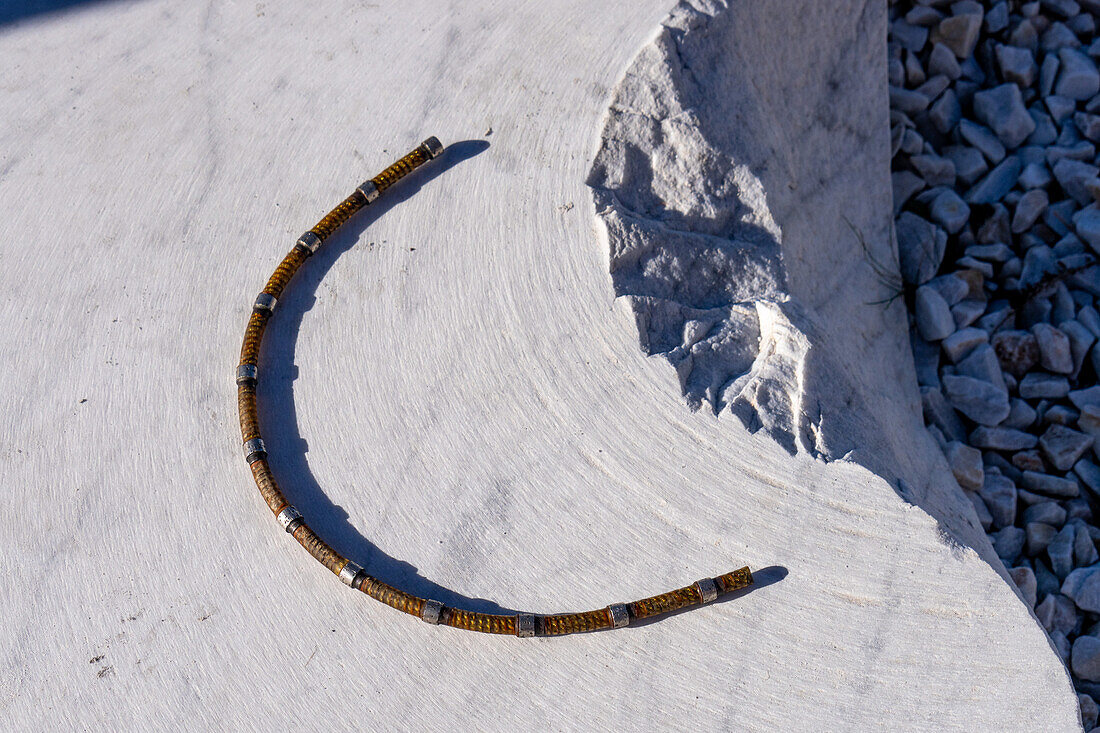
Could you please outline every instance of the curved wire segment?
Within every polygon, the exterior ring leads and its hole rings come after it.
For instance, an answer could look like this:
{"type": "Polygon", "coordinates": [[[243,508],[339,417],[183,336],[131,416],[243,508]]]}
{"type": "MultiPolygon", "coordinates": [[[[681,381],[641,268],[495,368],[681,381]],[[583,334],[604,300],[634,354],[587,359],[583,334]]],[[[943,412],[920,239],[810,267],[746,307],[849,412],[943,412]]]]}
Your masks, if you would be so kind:
{"type": "Polygon", "coordinates": [[[287,285],[306,260],[345,222],[408,174],[443,153],[443,147],[436,137],[430,137],[387,169],[364,183],[301,237],[272,274],[262,292],[257,297],[247,325],[236,375],[240,424],[245,456],[261,495],[284,529],[294,537],[310,554],[346,584],[387,605],[433,624],[442,624],[466,630],[523,637],[553,636],[627,626],[636,621],[711,602],[721,595],[750,586],[754,580],[748,567],[642,600],[577,613],[500,615],[468,611],[446,606],[437,601],[412,595],[369,575],[362,567],[339,554],[311,529],[299,511],[289,504],[271,471],[260,431],[256,396],[259,351],[264,332],[287,285]]]}

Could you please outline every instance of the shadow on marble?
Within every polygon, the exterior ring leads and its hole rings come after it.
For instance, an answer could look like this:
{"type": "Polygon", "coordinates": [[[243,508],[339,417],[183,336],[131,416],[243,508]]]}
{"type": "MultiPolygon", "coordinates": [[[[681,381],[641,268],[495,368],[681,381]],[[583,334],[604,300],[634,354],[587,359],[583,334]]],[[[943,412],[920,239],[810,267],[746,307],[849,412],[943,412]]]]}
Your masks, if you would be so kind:
{"type": "Polygon", "coordinates": [[[33,16],[45,14],[55,14],[74,9],[78,6],[99,5],[114,0],[13,0],[9,3],[0,3],[0,25],[17,22],[33,16]]]}
{"type": "Polygon", "coordinates": [[[454,167],[486,150],[490,143],[480,140],[466,140],[449,145],[438,160],[413,172],[389,193],[357,215],[331,238],[302,268],[295,287],[290,288],[279,304],[279,315],[268,328],[261,356],[261,364],[266,376],[260,383],[259,407],[272,469],[289,500],[302,511],[315,531],[340,553],[361,564],[371,575],[388,584],[415,595],[436,599],[449,606],[486,613],[515,614],[515,610],[505,608],[490,600],[463,596],[423,577],[414,565],[387,555],[353,526],[346,511],[331,500],[312,474],[307,457],[308,443],[299,430],[293,386],[296,377],[295,352],[303,317],[314,305],[316,288],[339,258],[359,242],[362,234],[372,223],[416,194],[418,190],[454,167]]]}
{"type": "MultiPolygon", "coordinates": [[[[389,194],[352,219],[309,260],[298,275],[298,286],[289,290],[279,304],[279,317],[269,325],[260,359],[265,376],[259,387],[259,408],[272,468],[290,502],[303,512],[313,529],[341,554],[361,564],[374,578],[417,596],[436,599],[450,607],[491,614],[514,615],[521,611],[500,605],[491,599],[466,597],[422,576],[414,565],[386,554],[353,526],[346,511],[330,499],[311,472],[307,456],[308,444],[299,429],[293,386],[299,371],[294,363],[298,337],[305,314],[316,304],[315,290],[339,258],[358,243],[364,231],[378,219],[416,194],[421,188],[454,167],[489,148],[488,141],[468,140],[449,145],[435,165],[417,169],[389,194]]],[[[723,603],[772,584],[787,576],[786,568],[769,567],[754,572],[754,585],[727,595],[715,602],[723,603]]],[[[641,626],[691,610],[697,606],[637,623],[641,626]]]]}

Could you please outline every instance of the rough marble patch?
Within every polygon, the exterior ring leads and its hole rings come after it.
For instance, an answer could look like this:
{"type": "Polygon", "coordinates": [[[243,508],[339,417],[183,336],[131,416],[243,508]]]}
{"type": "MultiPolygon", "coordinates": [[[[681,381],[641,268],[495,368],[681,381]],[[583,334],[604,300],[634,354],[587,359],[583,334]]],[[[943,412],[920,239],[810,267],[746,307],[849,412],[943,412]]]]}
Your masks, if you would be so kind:
{"type": "Polygon", "coordinates": [[[724,4],[681,2],[661,27],[655,39],[639,53],[614,92],[588,179],[599,219],[607,232],[610,272],[616,296],[628,297],[637,320],[641,347],[647,354],[665,357],[674,368],[689,407],[734,414],[751,430],[764,429],[792,453],[802,449],[819,456],[831,440],[820,432],[822,397],[804,393],[814,371],[810,320],[788,296],[781,258],[782,236],[768,206],[767,195],[759,178],[737,153],[735,123],[717,131],[699,123],[705,106],[722,105],[714,72],[683,61],[682,45],[692,35],[694,60],[704,53],[720,54],[717,34],[709,47],[705,27],[727,8],[724,4]]]}

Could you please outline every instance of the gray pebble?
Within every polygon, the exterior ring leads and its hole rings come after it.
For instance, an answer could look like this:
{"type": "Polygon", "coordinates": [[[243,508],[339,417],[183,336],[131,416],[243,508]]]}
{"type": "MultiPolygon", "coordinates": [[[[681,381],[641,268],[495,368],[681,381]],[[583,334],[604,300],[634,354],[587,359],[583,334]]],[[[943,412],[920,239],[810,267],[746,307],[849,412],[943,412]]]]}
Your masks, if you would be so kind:
{"type": "Polygon", "coordinates": [[[1081,205],[1086,205],[1092,202],[1093,196],[1089,189],[1089,184],[1097,179],[1100,168],[1078,161],[1064,158],[1053,164],[1053,173],[1063,190],[1081,205]]]}
{"type": "Polygon", "coordinates": [[[1075,201],[1069,199],[1060,201],[1049,206],[1043,216],[1044,223],[1060,236],[1068,236],[1072,228],[1072,218],[1078,207],[1075,201]]]}
{"type": "Polygon", "coordinates": [[[939,276],[929,281],[928,285],[936,289],[950,306],[961,301],[971,293],[972,287],[970,276],[963,271],[956,272],[939,276]]]}
{"type": "MultiPolygon", "coordinates": [[[[1023,476],[1022,472],[1017,469],[1003,456],[999,453],[991,451],[987,451],[983,453],[983,462],[987,473],[998,474],[1010,479],[1019,486],[1023,476]]],[[[1022,492],[1018,487],[1017,493],[1019,497],[1022,492]]],[[[1043,497],[1037,497],[1035,501],[1041,501],[1043,497]]]]}
{"type": "MultiPolygon", "coordinates": [[[[1096,23],[1095,16],[1089,13],[1081,13],[1071,18],[1067,21],[1067,25],[1077,36],[1086,37],[1090,37],[1094,35],[1096,31],[1096,23]]],[[[1095,58],[1096,55],[1092,52],[1091,45],[1088,51],[1089,55],[1095,58]]]]}
{"type": "Polygon", "coordinates": [[[910,341],[919,385],[940,388],[939,372],[939,350],[937,346],[924,341],[914,328],[910,333],[910,341]]]}
{"type": "Polygon", "coordinates": [[[929,78],[918,86],[915,90],[922,94],[930,100],[936,100],[950,85],[951,81],[944,75],[937,75],[929,78]]]}
{"type": "Polygon", "coordinates": [[[953,363],[965,358],[977,345],[989,343],[989,334],[982,329],[969,327],[960,329],[943,340],[941,344],[944,352],[953,363]]]}
{"type": "Polygon", "coordinates": [[[963,72],[963,77],[956,79],[954,89],[959,98],[960,105],[967,106],[974,98],[981,86],[975,81],[965,78],[968,70],[960,64],[959,67],[963,72]]]}
{"type": "Polygon", "coordinates": [[[1085,567],[1090,566],[1100,560],[1100,554],[1098,554],[1093,540],[1089,534],[1087,525],[1081,520],[1077,518],[1077,527],[1074,545],[1074,553],[1075,563],[1077,567],[1085,567]]]}
{"type": "Polygon", "coordinates": [[[1076,481],[1038,472],[1024,471],[1022,482],[1026,488],[1036,493],[1046,496],[1058,498],[1072,498],[1079,495],[1079,485],[1076,481]]]}
{"type": "Polygon", "coordinates": [[[1013,564],[1023,550],[1026,539],[1026,534],[1024,530],[1010,525],[990,535],[994,549],[999,558],[1007,565],[1013,564]]]}
{"type": "Polygon", "coordinates": [[[914,129],[906,129],[903,134],[900,146],[900,150],[910,156],[920,154],[923,150],[925,144],[921,136],[914,129]]]}
{"type": "Polygon", "coordinates": [[[1044,523],[1056,528],[1063,526],[1066,520],[1066,511],[1056,501],[1044,501],[1031,506],[1024,510],[1023,515],[1023,522],[1026,524],[1034,522],[1039,522],[1044,523]]]}
{"type": "Polygon", "coordinates": [[[972,446],[982,449],[1012,451],[1024,450],[1036,447],[1039,438],[1026,432],[1010,428],[979,426],[969,435],[969,442],[972,446]]]}
{"type": "MultiPolygon", "coordinates": [[[[1068,520],[1079,518],[1089,522],[1092,518],[1092,514],[1089,502],[1085,499],[1079,497],[1065,502],[1064,505],[1067,511],[1068,520]]],[[[1095,529],[1096,535],[1093,540],[1100,540],[1100,528],[1090,528],[1090,535],[1095,529]]]]}
{"type": "Polygon", "coordinates": [[[954,163],[956,176],[959,182],[968,186],[980,179],[990,169],[983,154],[977,148],[966,146],[951,146],[944,149],[944,155],[954,163]]]}
{"type": "Polygon", "coordinates": [[[1039,49],[1038,33],[1035,26],[1030,21],[1025,19],[1014,27],[1009,36],[1009,41],[1011,45],[1027,48],[1035,52],[1039,49]]]}
{"type": "Polygon", "coordinates": [[[1089,359],[1093,366],[1093,369],[1096,374],[1100,374],[1100,342],[1090,350],[1089,359]]]}
{"type": "Polygon", "coordinates": [[[1077,315],[1077,321],[1091,332],[1095,337],[1100,338],[1100,314],[1090,304],[1079,309],[1077,315]]]}
{"type": "Polygon", "coordinates": [[[1025,400],[1018,398],[1010,398],[1010,411],[1009,415],[1001,424],[1006,427],[1020,429],[1025,429],[1033,424],[1037,417],[1037,413],[1025,400]]]}
{"type": "MultiPolygon", "coordinates": [[[[926,425],[925,429],[933,439],[935,441],[936,445],[940,447],[941,451],[944,450],[948,442],[946,438],[936,426],[932,425],[926,425]]],[[[903,489],[907,487],[898,485],[903,489]]]]}
{"type": "MultiPolygon", "coordinates": [[[[922,84],[927,78],[924,70],[917,55],[907,50],[903,56],[903,60],[905,67],[907,83],[911,86],[916,86],[922,84]]],[[[931,100],[931,95],[924,94],[931,100]]]]}
{"type": "Polygon", "coordinates": [[[1057,51],[1064,48],[1077,48],[1081,45],[1079,40],[1073,32],[1064,23],[1056,22],[1050,25],[1042,34],[1040,38],[1040,43],[1043,49],[1048,52],[1057,51]]]}
{"type": "MultiPolygon", "coordinates": [[[[1059,331],[1061,323],[1071,323],[1075,310],[1075,304],[1073,298],[1064,282],[1054,282],[1050,299],[1052,304],[1051,319],[1051,324],[1059,324],[1059,331]]],[[[1059,243],[1059,247],[1069,242],[1069,238],[1059,243]]],[[[1079,241],[1073,236],[1073,242],[1079,246],[1079,241]]],[[[1072,338],[1071,340],[1071,355],[1072,353],[1072,338]]]]}
{"type": "MultiPolygon", "coordinates": [[[[1040,354],[1038,341],[1034,334],[1024,330],[1003,330],[993,335],[991,343],[1002,369],[1018,378],[1022,377],[1039,362],[1040,354]]],[[[1021,394],[1024,398],[1028,396],[1021,394]]]]}
{"type": "Polygon", "coordinates": [[[1089,567],[1083,567],[1073,570],[1066,578],[1061,586],[1061,593],[1071,599],[1077,607],[1084,611],[1095,613],[1100,613],[1100,568],[1094,565],[1089,567]]]}
{"type": "Polygon", "coordinates": [[[1048,168],[1045,164],[1037,163],[1028,163],[1024,167],[1017,183],[1024,189],[1032,189],[1043,188],[1049,185],[1052,180],[1052,177],[1048,168]]]}
{"type": "Polygon", "coordinates": [[[1035,189],[1023,194],[1016,206],[1012,222],[1012,233],[1021,233],[1030,229],[1046,209],[1049,203],[1049,197],[1045,190],[1035,189]]]}
{"type": "MultiPolygon", "coordinates": [[[[1005,301],[992,301],[987,309],[986,314],[981,317],[978,322],[978,327],[991,333],[1002,327],[1009,318],[1014,312],[1010,305],[1005,301]]],[[[1019,264],[1019,259],[1015,258],[1005,264],[1002,270],[1009,268],[1015,260],[1019,264]]]]}
{"type": "MultiPolygon", "coordinates": [[[[1028,147],[1040,150],[1044,147],[1052,144],[1057,140],[1058,130],[1050,116],[1036,107],[1032,107],[1028,111],[1036,126],[1034,131],[1028,136],[1026,143],[1028,147]]],[[[1025,167],[1030,162],[1038,162],[1025,160],[1025,167]]],[[[1045,154],[1041,157],[1045,160],[1045,154]]]]}
{"type": "Polygon", "coordinates": [[[981,453],[976,449],[958,441],[952,441],[947,443],[944,449],[945,456],[954,476],[961,487],[966,490],[975,491],[982,489],[985,480],[981,453]]]}
{"type": "Polygon", "coordinates": [[[904,18],[906,23],[912,25],[925,27],[935,25],[944,17],[943,14],[934,8],[923,5],[916,5],[905,14],[904,18]]]}
{"type": "Polygon", "coordinates": [[[1093,438],[1094,442],[1094,447],[1100,446],[1100,415],[1100,406],[1092,405],[1085,405],[1080,411],[1077,421],[1077,427],[1085,434],[1093,438]]]}
{"type": "Polygon", "coordinates": [[[894,211],[895,217],[899,214],[903,205],[916,193],[925,187],[924,180],[911,171],[905,170],[891,173],[891,180],[894,203],[894,211]]]}
{"type": "Polygon", "coordinates": [[[1078,415],[1077,411],[1063,405],[1052,405],[1045,410],[1042,417],[1044,424],[1053,425],[1069,426],[1076,420],[1078,415]]]}
{"type": "MultiPolygon", "coordinates": [[[[965,14],[944,18],[931,33],[932,43],[941,43],[946,46],[960,59],[967,59],[972,55],[980,35],[982,16],[971,14],[965,14]]],[[[910,35],[907,39],[910,44],[916,43],[917,36],[907,29],[902,30],[910,35]]]]}
{"type": "Polygon", "coordinates": [[[986,474],[979,493],[988,508],[993,519],[993,528],[998,529],[1014,524],[1016,515],[1017,493],[1015,484],[1008,478],[994,474],[986,474]]]}
{"type": "Polygon", "coordinates": [[[959,124],[958,130],[961,138],[971,146],[981,152],[990,163],[997,164],[1004,160],[1006,153],[1005,147],[991,130],[966,119],[962,119],[959,124]]]}
{"type": "Polygon", "coordinates": [[[1055,373],[1068,374],[1073,371],[1073,362],[1069,339],[1067,335],[1055,327],[1041,322],[1030,329],[1032,334],[1036,337],[1040,354],[1040,363],[1043,368],[1055,373]]]}
{"type": "Polygon", "coordinates": [[[890,132],[890,157],[893,158],[897,156],[901,150],[906,129],[899,125],[892,125],[890,132]]]}
{"type": "Polygon", "coordinates": [[[953,15],[972,14],[977,15],[980,17],[984,16],[984,10],[983,3],[976,0],[957,0],[951,4],[951,11],[953,15]]]}
{"type": "MultiPolygon", "coordinates": [[[[960,258],[956,262],[957,266],[977,271],[983,274],[987,280],[991,280],[994,275],[994,270],[991,264],[965,256],[960,258]]],[[[991,286],[996,287],[995,282],[991,286]]]]}
{"type": "Polygon", "coordinates": [[[985,30],[987,34],[995,34],[1007,28],[1009,23],[1009,11],[1007,2],[1002,0],[993,5],[985,14],[984,23],[985,30]]]}
{"type": "Polygon", "coordinates": [[[1100,74],[1094,61],[1084,53],[1074,48],[1063,48],[1058,51],[1061,68],[1055,87],[1055,94],[1077,100],[1085,100],[1100,92],[1100,74]]]}
{"type": "Polygon", "coordinates": [[[1056,95],[1048,95],[1044,97],[1044,103],[1053,120],[1060,125],[1072,115],[1076,110],[1076,101],[1067,97],[1056,95]]]}
{"type": "Polygon", "coordinates": [[[1073,644],[1071,655],[1071,668],[1076,676],[1089,681],[1100,681],[1100,638],[1087,635],[1077,637],[1073,644]]]}
{"type": "Polygon", "coordinates": [[[1055,631],[1050,634],[1050,640],[1056,651],[1064,663],[1068,664],[1071,654],[1071,646],[1066,635],[1061,631],[1055,631]]]}
{"type": "Polygon", "coordinates": [[[1012,568],[1009,572],[1011,578],[1023,597],[1029,608],[1034,608],[1037,601],[1037,586],[1035,574],[1031,567],[1024,566],[1012,568]]]}
{"type": "Polygon", "coordinates": [[[961,107],[956,94],[953,90],[948,89],[933,103],[928,112],[928,116],[934,127],[941,133],[946,135],[957,126],[961,118],[961,107]]]}
{"type": "Polygon", "coordinates": [[[1033,53],[1027,49],[998,44],[995,51],[997,62],[1003,78],[1007,81],[1018,85],[1022,88],[1027,88],[1033,84],[1038,74],[1038,68],[1033,53]]]}
{"type": "Polygon", "coordinates": [[[1052,572],[1061,579],[1065,580],[1074,568],[1073,552],[1076,529],[1074,525],[1066,524],[1054,537],[1047,546],[1047,554],[1050,560],[1052,572]]]}
{"type": "Polygon", "coordinates": [[[961,68],[954,54],[948,47],[941,43],[935,43],[929,55],[928,66],[930,73],[936,75],[942,75],[953,81],[958,79],[961,75],[961,68]]]}
{"type": "Polygon", "coordinates": [[[1078,696],[1080,709],[1084,730],[1089,731],[1096,725],[1099,710],[1097,704],[1091,696],[1086,694],[1079,694],[1078,696]]]}
{"type": "Polygon", "coordinates": [[[1091,348],[1096,341],[1096,337],[1083,325],[1075,320],[1061,320],[1058,326],[1069,338],[1074,367],[1070,377],[1077,377],[1091,348]]]}
{"type": "Polygon", "coordinates": [[[968,298],[950,307],[957,327],[962,328],[968,327],[981,317],[985,313],[987,304],[984,300],[968,298]]]}
{"type": "Polygon", "coordinates": [[[1074,0],[1041,0],[1041,5],[1048,10],[1058,15],[1065,19],[1071,18],[1080,12],[1081,6],[1074,0]]]}
{"type": "Polygon", "coordinates": [[[1100,466],[1086,459],[1082,459],[1074,465],[1074,474],[1079,478],[1081,483],[1096,497],[1100,497],[1100,466]]]}
{"type": "Polygon", "coordinates": [[[1042,458],[1041,453],[1037,450],[1032,449],[1027,451],[1021,451],[1017,452],[1012,455],[1011,463],[1021,471],[1033,471],[1044,472],[1047,468],[1045,463],[1042,458]]]}
{"type": "Polygon", "coordinates": [[[977,244],[966,247],[965,252],[966,255],[979,259],[997,263],[1002,263],[1007,261],[1012,258],[1012,251],[1005,243],[996,243],[992,244],[977,244]]]}
{"type": "Polygon", "coordinates": [[[1074,115],[1074,125],[1079,132],[1086,138],[1094,142],[1100,141],[1100,115],[1079,112],[1074,115]]]}
{"type": "Polygon", "coordinates": [[[924,46],[929,36],[929,32],[927,28],[909,23],[900,19],[892,23],[890,29],[890,37],[893,42],[912,52],[919,52],[924,46]]]}
{"type": "Polygon", "coordinates": [[[1077,626],[1077,615],[1075,606],[1070,599],[1059,593],[1051,593],[1036,608],[1036,616],[1047,630],[1051,633],[1060,632],[1064,634],[1071,634],[1077,626]]]}
{"type": "Polygon", "coordinates": [[[1049,427],[1039,439],[1039,445],[1045,457],[1056,470],[1064,472],[1069,471],[1078,460],[1092,447],[1094,442],[1092,437],[1059,424],[1054,424],[1049,427]]]}
{"type": "Polygon", "coordinates": [[[942,375],[942,381],[945,395],[952,406],[973,421],[986,426],[995,426],[1007,417],[1009,410],[1007,392],[985,381],[966,376],[952,375],[942,375]]]}
{"type": "MultiPolygon", "coordinates": [[[[1093,159],[1096,153],[1094,144],[1089,140],[1079,140],[1063,142],[1047,147],[1044,152],[1047,163],[1052,166],[1060,160],[1066,159],[1082,162],[1087,162],[1093,159]]],[[[1069,131],[1076,135],[1072,123],[1066,122],[1063,128],[1063,132],[1069,131]]],[[[1067,136],[1061,135],[1059,141],[1067,140],[1067,136]]]]}
{"type": "Polygon", "coordinates": [[[1020,89],[1016,84],[1008,83],[976,93],[973,99],[974,115],[995,133],[1000,141],[1009,149],[1017,147],[1035,130],[1036,124],[1024,105],[1020,89]]]}
{"type": "MultiPolygon", "coordinates": [[[[953,160],[936,155],[917,155],[910,158],[910,164],[929,186],[950,186],[954,185],[956,175],[953,160]]],[[[945,193],[952,193],[949,188],[945,193]]]]}
{"type": "MultiPolygon", "coordinates": [[[[1049,297],[1044,298],[1034,297],[1026,302],[1018,314],[1016,321],[1017,325],[1028,328],[1039,323],[1049,323],[1052,309],[1052,304],[1049,297]]],[[[1021,278],[1016,287],[1020,289],[1025,288],[1030,284],[1021,278]]]]}
{"type": "Polygon", "coordinates": [[[949,306],[937,289],[924,285],[917,289],[915,297],[914,316],[920,334],[926,341],[938,341],[950,335],[955,329],[955,322],[949,306]]]}
{"type": "Polygon", "coordinates": [[[1032,372],[1023,377],[1018,386],[1018,394],[1025,399],[1058,399],[1066,397],[1069,393],[1070,387],[1068,380],[1064,377],[1037,372],[1032,372]]]}
{"type": "Polygon", "coordinates": [[[1019,158],[1015,156],[1008,156],[968,191],[964,198],[970,204],[989,204],[997,202],[1009,192],[1015,184],[1022,170],[1022,164],[1019,158]]]}
{"type": "Polygon", "coordinates": [[[964,493],[971,502],[975,510],[976,515],[980,524],[985,532],[989,531],[992,525],[992,518],[987,507],[985,505],[983,500],[975,492],[967,491],[964,493]]]}
{"type": "Polygon", "coordinates": [[[898,244],[899,260],[902,277],[906,283],[920,285],[931,279],[939,268],[944,256],[947,234],[929,222],[909,212],[902,212],[895,223],[898,244]]]}
{"type": "MultiPolygon", "coordinates": [[[[1028,249],[1025,255],[1023,269],[1019,278],[1021,288],[1035,287],[1046,275],[1057,273],[1057,259],[1050,247],[1039,244],[1028,249]]],[[[1042,299],[1032,298],[1027,305],[1037,304],[1042,299]]]]}
{"type": "Polygon", "coordinates": [[[1025,525],[1026,545],[1026,554],[1031,557],[1036,557],[1048,548],[1054,537],[1058,534],[1059,530],[1054,527],[1044,523],[1038,522],[1031,522],[1025,525]]]}
{"type": "Polygon", "coordinates": [[[914,115],[924,111],[928,106],[931,100],[919,92],[901,87],[889,86],[889,103],[891,108],[898,110],[908,115],[914,115]]]}
{"type": "Polygon", "coordinates": [[[1060,63],[1055,54],[1047,54],[1042,63],[1040,68],[1039,79],[1039,94],[1045,98],[1051,96],[1060,66],[1060,63]]]}
{"type": "Polygon", "coordinates": [[[1071,391],[1067,394],[1070,400],[1078,410],[1082,411],[1089,405],[1100,407],[1100,385],[1096,385],[1092,387],[1071,391]]]}
{"type": "Polygon", "coordinates": [[[979,344],[963,359],[956,364],[956,374],[974,378],[991,384],[999,390],[1005,390],[1005,397],[1007,401],[1007,387],[997,358],[992,347],[987,344],[979,344]]]}
{"type": "Polygon", "coordinates": [[[922,386],[920,390],[921,396],[922,412],[926,422],[937,427],[948,440],[962,441],[967,437],[961,420],[950,406],[940,390],[929,386],[922,386]]]}
{"type": "MultiPolygon", "coordinates": [[[[1020,148],[1017,153],[1025,165],[1029,163],[1041,163],[1046,161],[1045,151],[1042,146],[1029,144],[1020,148]]],[[[1034,106],[1036,112],[1046,118],[1050,117],[1039,106],[1034,106]]]]}
{"type": "Polygon", "coordinates": [[[1076,234],[1095,251],[1100,252],[1100,211],[1094,203],[1074,214],[1073,221],[1076,234]]]}
{"type": "Polygon", "coordinates": [[[1034,570],[1036,576],[1038,596],[1040,600],[1051,594],[1058,593],[1063,581],[1055,576],[1043,560],[1036,558],[1032,562],[1034,570]]]}

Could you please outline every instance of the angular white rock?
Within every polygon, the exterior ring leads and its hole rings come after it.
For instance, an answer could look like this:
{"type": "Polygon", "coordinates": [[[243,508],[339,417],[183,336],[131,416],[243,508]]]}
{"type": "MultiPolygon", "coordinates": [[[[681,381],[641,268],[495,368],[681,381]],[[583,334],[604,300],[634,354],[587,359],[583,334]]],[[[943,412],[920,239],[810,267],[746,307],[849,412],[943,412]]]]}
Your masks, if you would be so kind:
{"type": "Polygon", "coordinates": [[[1063,48],[1058,52],[1061,68],[1055,88],[1055,93],[1061,96],[1076,100],[1083,100],[1094,96],[1100,89],[1100,74],[1094,61],[1088,56],[1077,49],[1069,48],[1063,48]]]}
{"type": "Polygon", "coordinates": [[[915,296],[914,315],[917,325],[922,337],[928,341],[938,341],[952,334],[955,329],[955,323],[950,307],[938,290],[929,286],[925,285],[918,288],[915,296]]]}
{"type": "Polygon", "coordinates": [[[1031,327],[1031,332],[1036,338],[1040,353],[1040,364],[1046,369],[1052,372],[1066,374],[1072,373],[1074,368],[1070,342],[1068,336],[1057,328],[1048,324],[1041,323],[1031,327]]]}
{"type": "Polygon", "coordinates": [[[973,106],[976,117],[993,131],[1007,148],[1011,149],[1020,145],[1036,128],[1036,124],[1024,105],[1019,86],[1014,83],[1008,83],[976,93],[973,98],[973,106]]]}

